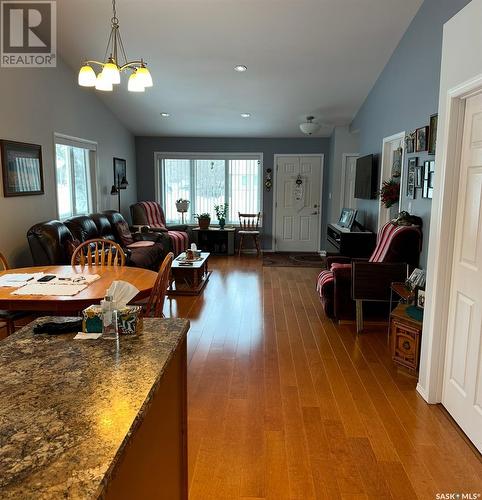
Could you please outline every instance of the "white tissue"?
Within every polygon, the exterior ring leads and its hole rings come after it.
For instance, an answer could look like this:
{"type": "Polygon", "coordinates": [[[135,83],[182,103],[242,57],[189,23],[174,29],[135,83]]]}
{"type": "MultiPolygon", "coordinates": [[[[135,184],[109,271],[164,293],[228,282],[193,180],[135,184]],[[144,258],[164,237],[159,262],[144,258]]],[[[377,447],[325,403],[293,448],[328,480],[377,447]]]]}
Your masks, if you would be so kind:
{"type": "Polygon", "coordinates": [[[197,249],[197,245],[194,243],[191,244],[191,249],[192,251],[196,251],[197,249]]]}
{"type": "Polygon", "coordinates": [[[129,283],[124,281],[113,281],[110,287],[105,294],[112,297],[113,308],[119,310],[126,306],[139,292],[139,291],[136,287],[129,283]]]}

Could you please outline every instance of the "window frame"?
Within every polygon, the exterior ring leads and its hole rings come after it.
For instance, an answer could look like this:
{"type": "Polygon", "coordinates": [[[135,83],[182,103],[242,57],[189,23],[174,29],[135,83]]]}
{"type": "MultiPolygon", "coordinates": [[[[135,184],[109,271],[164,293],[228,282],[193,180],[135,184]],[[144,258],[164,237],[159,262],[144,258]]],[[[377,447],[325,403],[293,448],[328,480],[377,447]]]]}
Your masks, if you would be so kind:
{"type": "MultiPolygon", "coordinates": [[[[53,154],[55,173],[55,195],[56,211],[58,219],[62,221],[81,214],[74,213],[66,218],[60,216],[58,192],[58,176],[56,154],[57,156],[57,145],[62,145],[70,147],[82,148],[87,151],[89,164],[88,168],[87,177],[88,184],[90,188],[88,195],[88,214],[99,210],[98,204],[100,199],[97,171],[97,142],[55,132],[53,144],[53,154]]],[[[74,181],[73,186],[75,186],[75,177],[73,174],[73,151],[71,151],[71,177],[74,181]]],[[[71,189],[71,206],[74,207],[75,203],[74,189],[71,189]]]]}
{"type": "MultiPolygon", "coordinates": [[[[259,212],[263,213],[264,193],[264,178],[263,153],[259,152],[225,153],[218,153],[166,152],[154,152],[154,159],[155,181],[155,199],[165,211],[165,202],[164,198],[165,184],[163,164],[163,160],[169,159],[202,160],[210,159],[215,160],[223,160],[227,162],[226,166],[229,165],[229,160],[254,160],[259,162],[259,183],[258,190],[259,212]]],[[[225,168],[225,195],[229,194],[229,168],[225,168]]],[[[189,226],[197,226],[197,223],[187,222],[189,226]]],[[[191,184],[192,186],[194,174],[191,170],[191,184]]],[[[262,226],[263,217],[260,217],[260,226],[262,226]]],[[[211,226],[218,226],[218,223],[212,223],[211,226]]],[[[228,224],[235,224],[234,220],[228,224]]]]}

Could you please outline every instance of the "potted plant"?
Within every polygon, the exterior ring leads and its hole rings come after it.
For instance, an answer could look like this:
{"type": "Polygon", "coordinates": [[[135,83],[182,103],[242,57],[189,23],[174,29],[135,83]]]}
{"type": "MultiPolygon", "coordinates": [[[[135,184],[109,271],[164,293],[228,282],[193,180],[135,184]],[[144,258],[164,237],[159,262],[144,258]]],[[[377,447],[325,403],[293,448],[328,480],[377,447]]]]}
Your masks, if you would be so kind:
{"type": "Polygon", "coordinates": [[[210,214],[208,213],[204,213],[200,214],[196,214],[195,216],[198,220],[199,228],[202,229],[208,229],[210,224],[210,214]]]}
{"type": "Polygon", "coordinates": [[[215,205],[214,209],[218,220],[220,229],[223,230],[226,222],[226,218],[228,210],[228,205],[229,204],[225,203],[220,205],[215,205]]]}
{"type": "Polygon", "coordinates": [[[190,202],[189,200],[180,198],[181,199],[176,200],[176,208],[179,213],[184,213],[188,212],[190,202]]]}
{"type": "Polygon", "coordinates": [[[388,180],[383,182],[382,187],[379,194],[381,203],[387,208],[391,207],[399,201],[400,191],[400,184],[392,178],[388,180]]]}

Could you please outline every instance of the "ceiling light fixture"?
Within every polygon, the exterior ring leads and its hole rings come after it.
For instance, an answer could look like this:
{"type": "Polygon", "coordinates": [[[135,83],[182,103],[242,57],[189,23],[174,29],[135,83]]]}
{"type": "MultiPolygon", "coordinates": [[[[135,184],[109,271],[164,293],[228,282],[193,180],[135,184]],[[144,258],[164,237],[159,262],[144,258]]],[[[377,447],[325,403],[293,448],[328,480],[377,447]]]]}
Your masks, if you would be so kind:
{"type": "Polygon", "coordinates": [[[305,119],[308,121],[302,123],[299,125],[300,129],[303,133],[307,135],[311,135],[319,130],[320,126],[319,124],[313,122],[314,118],[313,116],[309,116],[305,119]]]}
{"type": "Polygon", "coordinates": [[[161,112],[161,114],[160,112],[161,116],[166,118],[170,116],[170,114],[166,112],[161,112]]]}
{"type": "Polygon", "coordinates": [[[241,117],[244,118],[250,118],[251,116],[251,114],[249,113],[241,113],[241,117]]]}
{"type": "Polygon", "coordinates": [[[113,16],[111,19],[111,30],[104,57],[105,62],[101,62],[93,60],[85,60],[80,70],[78,77],[78,85],[86,87],[94,87],[98,90],[105,91],[113,91],[113,85],[121,84],[121,72],[128,70],[132,72],[128,81],[128,90],[132,92],[144,92],[146,87],[152,87],[153,83],[151,75],[143,59],[132,61],[128,61],[120,33],[115,0],[112,1],[113,16]],[[96,75],[92,66],[98,66],[102,70],[96,75]],[[119,56],[123,58],[121,62],[119,56]]]}
{"type": "Polygon", "coordinates": [[[243,65],[236,65],[234,68],[235,71],[239,72],[243,72],[247,71],[247,66],[243,65]]]}

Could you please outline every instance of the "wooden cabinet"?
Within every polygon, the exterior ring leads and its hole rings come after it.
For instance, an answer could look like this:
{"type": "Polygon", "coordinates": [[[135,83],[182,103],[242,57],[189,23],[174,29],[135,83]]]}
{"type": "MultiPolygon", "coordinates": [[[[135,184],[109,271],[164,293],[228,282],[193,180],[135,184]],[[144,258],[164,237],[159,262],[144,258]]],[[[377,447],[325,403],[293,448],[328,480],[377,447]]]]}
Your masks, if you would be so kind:
{"type": "Polygon", "coordinates": [[[351,231],[336,224],[328,224],[327,231],[328,252],[340,254],[342,256],[363,258],[371,255],[375,247],[376,241],[376,234],[370,231],[351,231]]]}
{"type": "Polygon", "coordinates": [[[207,229],[201,229],[197,227],[193,229],[194,241],[202,251],[217,255],[234,255],[235,247],[235,228],[229,228],[221,229],[214,227],[207,229]]]}
{"type": "Polygon", "coordinates": [[[413,373],[417,373],[419,364],[422,327],[422,322],[418,321],[407,314],[408,305],[404,304],[399,304],[391,314],[390,321],[390,329],[392,358],[395,363],[408,369],[413,373]]]}

